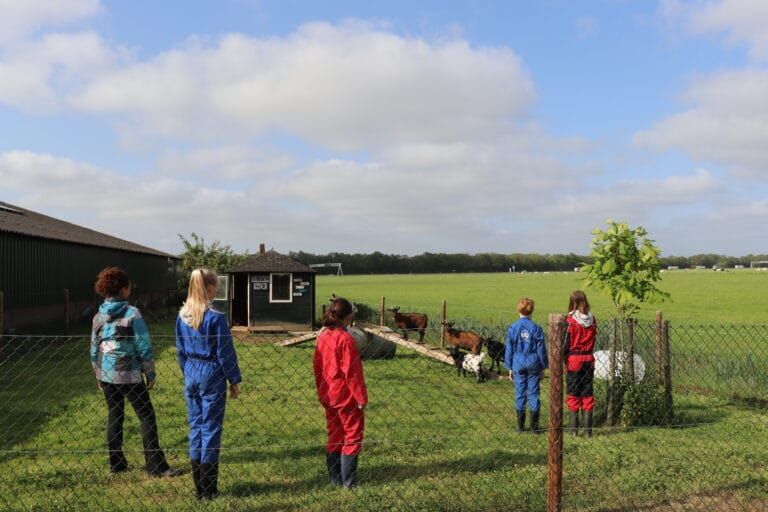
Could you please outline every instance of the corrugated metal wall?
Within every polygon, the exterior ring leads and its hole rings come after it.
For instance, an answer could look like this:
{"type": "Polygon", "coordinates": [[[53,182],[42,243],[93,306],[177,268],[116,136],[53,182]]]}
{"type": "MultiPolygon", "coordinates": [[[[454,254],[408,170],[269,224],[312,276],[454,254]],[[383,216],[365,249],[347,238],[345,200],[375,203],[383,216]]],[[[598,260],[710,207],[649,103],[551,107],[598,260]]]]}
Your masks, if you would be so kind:
{"type": "Polygon", "coordinates": [[[6,310],[14,308],[59,303],[63,301],[63,290],[68,288],[71,300],[89,300],[94,296],[93,284],[99,271],[108,266],[118,266],[127,271],[136,285],[143,291],[175,289],[176,285],[173,265],[164,257],[109,249],[18,235],[0,232],[0,288],[4,293],[6,310]]]}

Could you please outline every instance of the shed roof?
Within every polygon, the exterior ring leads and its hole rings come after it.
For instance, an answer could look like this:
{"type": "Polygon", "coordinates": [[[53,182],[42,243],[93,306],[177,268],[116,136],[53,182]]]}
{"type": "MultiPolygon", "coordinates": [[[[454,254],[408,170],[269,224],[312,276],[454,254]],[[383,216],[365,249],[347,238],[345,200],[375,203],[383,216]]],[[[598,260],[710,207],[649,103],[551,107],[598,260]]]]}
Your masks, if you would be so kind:
{"type": "Polygon", "coordinates": [[[96,231],[0,201],[0,232],[7,232],[21,235],[48,239],[86,245],[172,258],[177,258],[176,256],[96,231]]]}
{"type": "Polygon", "coordinates": [[[229,273],[254,272],[294,272],[315,273],[315,270],[307,266],[288,256],[283,255],[272,250],[261,253],[252,255],[242,264],[232,268],[227,271],[229,273]]]}

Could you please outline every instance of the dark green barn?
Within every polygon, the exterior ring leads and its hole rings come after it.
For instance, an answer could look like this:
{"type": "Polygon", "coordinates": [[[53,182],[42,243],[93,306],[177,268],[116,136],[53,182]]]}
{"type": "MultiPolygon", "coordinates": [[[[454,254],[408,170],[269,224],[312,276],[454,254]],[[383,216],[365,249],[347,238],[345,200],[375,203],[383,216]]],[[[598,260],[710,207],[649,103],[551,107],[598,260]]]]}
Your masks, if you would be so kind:
{"type": "Polygon", "coordinates": [[[4,330],[19,332],[48,325],[61,326],[70,321],[86,320],[100,300],[94,295],[93,286],[97,272],[108,266],[119,266],[128,272],[136,287],[137,294],[133,299],[145,304],[166,301],[176,288],[176,257],[169,254],[0,201],[0,288],[3,300],[2,322],[4,330]]]}
{"type": "Polygon", "coordinates": [[[312,330],[315,322],[315,271],[307,266],[287,256],[278,253],[273,250],[266,251],[262,243],[258,254],[251,255],[246,262],[229,270],[230,282],[229,305],[230,322],[233,327],[246,327],[251,330],[270,331],[299,331],[312,330]]]}

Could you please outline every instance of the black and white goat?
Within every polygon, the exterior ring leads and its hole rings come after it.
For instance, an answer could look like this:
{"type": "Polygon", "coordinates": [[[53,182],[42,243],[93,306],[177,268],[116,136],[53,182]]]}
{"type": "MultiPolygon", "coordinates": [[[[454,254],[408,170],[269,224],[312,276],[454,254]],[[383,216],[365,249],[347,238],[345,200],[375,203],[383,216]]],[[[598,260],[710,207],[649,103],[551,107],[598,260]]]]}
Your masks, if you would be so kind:
{"type": "Polygon", "coordinates": [[[453,346],[450,350],[450,354],[457,369],[457,375],[462,374],[466,376],[467,371],[475,375],[478,383],[485,381],[485,373],[483,366],[484,353],[475,354],[466,353],[453,346]]]}

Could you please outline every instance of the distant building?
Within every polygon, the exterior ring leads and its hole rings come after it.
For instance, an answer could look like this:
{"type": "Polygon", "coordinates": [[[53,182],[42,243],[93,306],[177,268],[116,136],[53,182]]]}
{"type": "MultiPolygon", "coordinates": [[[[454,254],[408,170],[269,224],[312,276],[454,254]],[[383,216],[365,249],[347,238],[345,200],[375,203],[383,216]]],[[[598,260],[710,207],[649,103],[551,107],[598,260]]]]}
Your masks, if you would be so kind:
{"type": "Polygon", "coordinates": [[[129,273],[137,291],[137,298],[146,305],[154,301],[165,301],[176,289],[176,256],[0,201],[0,289],[3,293],[3,330],[16,332],[34,326],[52,323],[63,326],[66,320],[75,321],[89,317],[100,300],[93,291],[93,284],[98,273],[107,266],[119,266],[129,273]]]}
{"type": "Polygon", "coordinates": [[[266,251],[264,244],[260,244],[259,253],[252,255],[242,264],[226,271],[230,277],[229,310],[230,322],[233,327],[246,327],[250,330],[259,331],[292,331],[313,330],[315,322],[315,307],[316,297],[315,280],[316,274],[315,270],[287,256],[278,253],[272,250],[266,251]]]}
{"type": "Polygon", "coordinates": [[[679,266],[675,266],[671,265],[666,268],[669,270],[679,270],[679,266]]]}

